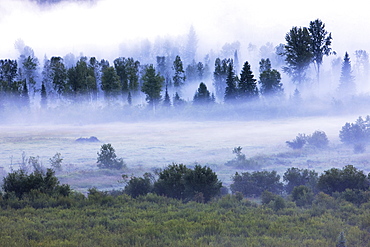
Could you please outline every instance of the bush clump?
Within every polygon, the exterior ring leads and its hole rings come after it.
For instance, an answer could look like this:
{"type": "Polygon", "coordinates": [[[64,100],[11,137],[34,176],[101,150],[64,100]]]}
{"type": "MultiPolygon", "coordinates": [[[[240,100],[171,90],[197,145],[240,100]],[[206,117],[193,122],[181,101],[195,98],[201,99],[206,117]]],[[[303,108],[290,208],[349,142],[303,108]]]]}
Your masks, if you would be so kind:
{"type": "Polygon", "coordinates": [[[117,158],[116,153],[115,155],[115,150],[112,145],[108,143],[109,144],[103,144],[101,147],[100,152],[98,152],[97,165],[100,169],[115,169],[119,170],[124,168],[126,165],[123,160],[122,158],[117,158]]]}

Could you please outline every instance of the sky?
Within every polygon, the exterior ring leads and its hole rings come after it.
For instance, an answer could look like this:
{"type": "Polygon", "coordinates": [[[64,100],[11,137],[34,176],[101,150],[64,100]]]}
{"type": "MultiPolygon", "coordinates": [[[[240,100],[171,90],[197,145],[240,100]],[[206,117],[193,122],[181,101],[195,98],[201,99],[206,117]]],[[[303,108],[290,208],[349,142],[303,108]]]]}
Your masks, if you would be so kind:
{"type": "Polygon", "coordinates": [[[14,47],[15,40],[21,39],[29,46],[33,48],[38,57],[49,56],[63,56],[69,52],[91,56],[113,56],[119,52],[119,45],[124,42],[142,39],[148,39],[152,41],[157,37],[178,36],[187,34],[192,24],[198,36],[200,48],[218,50],[227,42],[239,41],[242,47],[247,47],[250,42],[259,46],[271,41],[275,45],[285,42],[285,34],[294,26],[308,26],[309,22],[319,18],[326,24],[326,28],[333,36],[333,49],[341,54],[348,50],[350,54],[357,50],[362,49],[370,51],[370,37],[367,30],[370,24],[366,2],[357,0],[350,1],[324,1],[320,0],[302,1],[287,0],[273,1],[217,0],[189,0],[185,1],[167,0],[137,0],[133,1],[111,0],[98,0],[94,3],[77,4],[69,1],[47,7],[41,7],[27,0],[0,0],[0,59],[9,58],[15,59],[18,55],[14,47]]]}

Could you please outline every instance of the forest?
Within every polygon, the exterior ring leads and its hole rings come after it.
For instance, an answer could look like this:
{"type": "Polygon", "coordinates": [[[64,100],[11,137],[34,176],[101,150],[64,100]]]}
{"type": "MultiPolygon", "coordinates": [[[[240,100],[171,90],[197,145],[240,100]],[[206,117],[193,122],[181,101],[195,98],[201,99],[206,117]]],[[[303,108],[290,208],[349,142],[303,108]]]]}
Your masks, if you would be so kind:
{"type": "MultiPolygon", "coordinates": [[[[308,27],[293,27],[286,35],[286,44],[280,44],[274,48],[271,42],[260,48],[259,54],[250,58],[253,62],[259,57],[258,66],[249,61],[239,62],[240,42],[226,43],[218,53],[212,51],[205,56],[203,60],[197,60],[197,34],[192,26],[183,44],[168,39],[153,45],[148,41],[140,43],[141,50],[127,48],[126,52],[134,56],[119,57],[111,61],[82,55],[76,56],[71,53],[64,56],[45,57],[42,63],[35,55],[33,49],[20,40],[16,40],[15,47],[20,54],[18,60],[6,59],[0,60],[0,77],[1,107],[4,121],[9,114],[19,111],[24,112],[32,111],[32,115],[78,108],[79,104],[96,111],[108,111],[116,108],[127,111],[129,116],[146,116],[146,112],[142,113],[143,109],[159,110],[160,116],[174,116],[174,112],[181,112],[180,116],[189,114],[205,105],[213,108],[215,112],[219,111],[232,112],[235,108],[247,109],[260,115],[265,116],[274,111],[274,107],[281,107],[286,116],[297,114],[322,114],[334,112],[347,111],[356,103],[356,99],[364,101],[369,99],[360,92],[368,75],[368,52],[357,49],[355,69],[352,69],[350,56],[347,52],[343,58],[337,57],[332,61],[333,76],[329,78],[326,71],[322,71],[325,56],[336,56],[336,52],[331,48],[332,37],[321,20],[317,19],[310,22],[308,27]]],[[[258,50],[250,43],[248,48],[251,52],[258,50]]],[[[248,117],[248,114],[236,114],[240,117],[248,117]]]]}
{"type": "MultiPolygon", "coordinates": [[[[80,160],[83,155],[75,150],[94,149],[101,144],[96,160],[87,169],[66,167],[60,152],[49,158],[50,168],[45,167],[39,156],[28,156],[23,152],[21,162],[13,164],[13,156],[10,157],[10,171],[3,175],[0,194],[0,246],[366,246],[370,244],[370,193],[370,175],[358,167],[367,168],[366,146],[370,143],[370,116],[364,116],[351,123],[346,122],[338,131],[340,144],[332,144],[324,131],[317,130],[311,134],[300,133],[293,139],[281,144],[290,150],[264,154],[252,153],[244,154],[240,145],[231,150],[235,157],[223,164],[173,163],[164,167],[134,168],[117,155],[113,144],[106,142],[102,143],[95,137],[77,139],[73,144],[65,137],[16,137],[5,137],[2,142],[11,149],[16,144],[37,145],[40,140],[53,148],[52,142],[56,140],[73,149],[80,160]],[[74,176],[79,180],[91,175],[87,192],[73,188],[74,184],[63,183],[74,176]],[[93,187],[100,182],[98,176],[107,176],[112,187],[108,190],[93,187]],[[225,181],[219,178],[229,176],[230,170],[233,174],[225,181]],[[121,183],[121,188],[113,187],[113,183],[121,183]],[[119,181],[112,182],[118,175],[119,181]]],[[[353,69],[349,52],[332,60],[329,73],[324,63],[325,57],[338,56],[331,46],[333,37],[319,18],[304,27],[294,27],[285,34],[286,43],[275,46],[269,43],[259,49],[250,44],[247,50],[258,54],[247,61],[240,61],[240,42],[226,43],[220,52],[211,52],[200,59],[197,53],[197,34],[192,26],[182,46],[167,39],[156,45],[143,41],[137,51],[127,49],[127,55],[117,57],[113,61],[69,53],[64,56],[44,57],[42,64],[32,49],[21,40],[16,40],[15,47],[19,53],[18,59],[0,59],[0,122],[5,126],[15,124],[55,124],[78,123],[67,128],[77,129],[79,125],[120,121],[124,122],[188,120],[229,120],[252,120],[267,121],[288,117],[297,117],[356,114],[368,110],[369,96],[361,91],[368,79],[368,53],[362,49],[355,52],[356,62],[353,69]]],[[[136,138],[133,132],[125,141],[136,138]]],[[[100,133],[108,132],[108,124],[100,133]]],[[[69,156],[71,151],[62,148],[69,156]]]]}

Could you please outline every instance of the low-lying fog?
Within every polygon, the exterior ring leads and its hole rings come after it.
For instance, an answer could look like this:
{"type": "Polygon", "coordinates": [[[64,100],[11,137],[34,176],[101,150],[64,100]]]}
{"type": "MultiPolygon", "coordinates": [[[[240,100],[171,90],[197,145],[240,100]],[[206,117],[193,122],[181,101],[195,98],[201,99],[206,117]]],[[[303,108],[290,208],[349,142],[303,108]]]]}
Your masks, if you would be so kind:
{"type": "MultiPolygon", "coordinates": [[[[172,163],[182,163],[191,166],[197,163],[210,166],[215,170],[223,181],[227,184],[236,170],[223,165],[234,157],[232,149],[240,145],[248,158],[259,155],[270,155],[292,151],[286,146],[285,141],[294,139],[298,133],[310,134],[317,130],[325,131],[329,139],[331,148],[339,144],[338,132],[348,119],[356,119],[358,116],[346,116],[290,118],[254,121],[183,121],[167,122],[163,121],[131,123],[115,123],[80,125],[71,125],[67,124],[57,125],[8,125],[0,127],[0,163],[8,172],[11,168],[17,169],[24,151],[26,156],[39,156],[44,166],[50,167],[49,160],[56,152],[62,153],[64,174],[82,171],[97,170],[96,163],[97,153],[103,143],[111,143],[115,149],[118,157],[124,158],[128,168],[125,172],[140,175],[144,172],[152,172],[154,168],[162,168],[172,163]],[[75,142],[76,138],[96,136],[101,142],[85,143],[75,142]]],[[[340,167],[347,164],[341,163],[336,164],[337,153],[333,150],[323,156],[333,155],[325,158],[327,163],[321,164],[319,153],[308,158],[303,158],[301,164],[293,164],[302,168],[308,168],[307,159],[316,159],[320,164],[316,167],[309,167],[318,171],[336,166],[340,167]]],[[[292,164],[275,164],[266,168],[262,165],[262,169],[273,169],[284,173],[292,164]]],[[[117,186],[117,181],[107,181],[113,186],[117,186]]],[[[89,187],[96,186],[92,180],[89,187]]],[[[124,173],[120,171],[117,175],[124,173]]]]}

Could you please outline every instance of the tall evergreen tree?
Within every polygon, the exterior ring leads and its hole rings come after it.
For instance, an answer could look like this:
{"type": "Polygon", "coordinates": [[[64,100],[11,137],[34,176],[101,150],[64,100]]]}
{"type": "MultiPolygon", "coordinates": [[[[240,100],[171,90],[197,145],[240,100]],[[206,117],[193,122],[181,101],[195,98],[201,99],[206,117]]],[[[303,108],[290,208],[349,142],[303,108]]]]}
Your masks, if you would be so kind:
{"type": "Polygon", "coordinates": [[[329,33],[325,30],[325,26],[320,19],[316,19],[315,21],[311,21],[310,24],[309,31],[311,38],[311,49],[313,57],[313,61],[316,67],[317,73],[317,80],[319,83],[320,75],[320,68],[322,64],[324,55],[327,56],[331,53],[331,48],[330,48],[332,37],[331,38],[331,33],[329,33]]]}
{"type": "Polygon", "coordinates": [[[160,101],[162,96],[161,97],[162,85],[165,79],[158,73],[156,73],[156,71],[153,65],[149,65],[145,70],[144,74],[142,80],[143,78],[142,92],[146,94],[146,99],[149,104],[154,108],[156,104],[160,101]]]}
{"type": "Polygon", "coordinates": [[[174,86],[177,88],[181,87],[184,84],[185,80],[185,72],[183,68],[183,64],[181,60],[180,56],[177,55],[174,62],[173,63],[173,68],[174,72],[173,81],[174,86]]]}
{"type": "Polygon", "coordinates": [[[344,58],[344,60],[342,64],[341,74],[339,88],[338,87],[339,92],[342,96],[355,94],[356,88],[354,81],[354,76],[352,75],[352,71],[350,59],[349,55],[346,51],[344,58]]]}
{"type": "Polygon", "coordinates": [[[249,64],[247,60],[244,64],[241,72],[239,81],[238,86],[238,98],[243,101],[245,101],[253,99],[258,98],[258,92],[257,81],[254,77],[253,73],[252,73],[250,64],[249,64]]]}
{"type": "Polygon", "coordinates": [[[226,85],[224,99],[225,102],[232,102],[236,100],[238,91],[237,90],[236,79],[233,64],[232,60],[228,65],[227,72],[226,85]]]}
{"type": "Polygon", "coordinates": [[[293,81],[300,84],[307,78],[305,72],[311,62],[313,58],[312,47],[311,49],[312,42],[310,34],[306,27],[301,28],[293,27],[290,32],[285,35],[286,42],[284,54],[287,65],[284,69],[284,72],[291,76],[293,81]]]}

